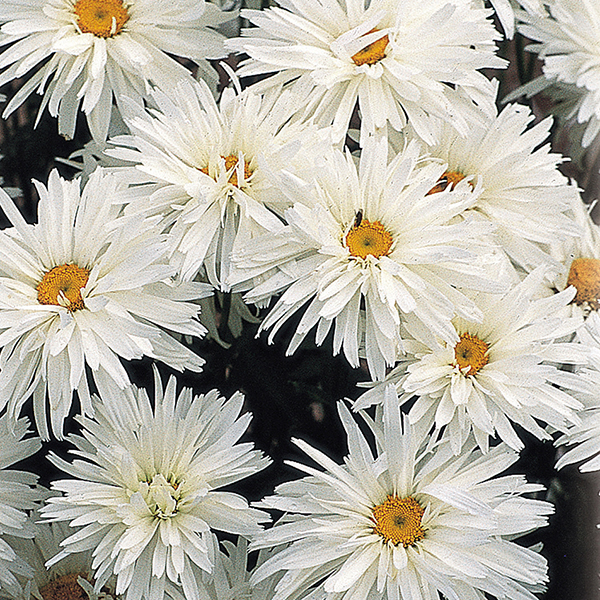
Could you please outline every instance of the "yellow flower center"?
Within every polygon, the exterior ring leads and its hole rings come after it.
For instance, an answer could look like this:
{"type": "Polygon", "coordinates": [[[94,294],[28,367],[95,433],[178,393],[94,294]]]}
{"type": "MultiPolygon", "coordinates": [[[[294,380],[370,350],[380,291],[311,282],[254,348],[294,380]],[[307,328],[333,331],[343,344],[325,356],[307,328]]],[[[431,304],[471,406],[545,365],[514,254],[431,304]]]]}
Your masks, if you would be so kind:
{"type": "MultiPolygon", "coordinates": [[[[456,185],[467,176],[457,171],[445,171],[440,178],[437,183],[428,193],[428,195],[444,191],[449,187],[452,191],[456,185]]],[[[473,188],[473,184],[471,183],[471,188],[473,188]]]]}
{"type": "Polygon", "coordinates": [[[365,258],[370,254],[376,258],[389,254],[393,241],[392,236],[379,221],[370,222],[366,219],[362,219],[358,225],[354,225],[346,235],[345,243],[351,255],[356,257],[365,258]]]}
{"type": "Polygon", "coordinates": [[[375,524],[374,531],[384,538],[386,542],[390,541],[396,545],[402,544],[405,548],[424,538],[425,532],[421,524],[424,510],[418,502],[412,497],[401,498],[390,495],[385,502],[372,509],[375,524]]]}
{"type": "Polygon", "coordinates": [[[38,297],[38,303],[46,305],[56,305],[65,307],[71,312],[85,308],[83,299],[81,295],[81,289],[87,284],[89,276],[89,270],[80,267],[74,264],[63,264],[52,269],[45,274],[37,287],[38,297]]]}
{"type": "MultiPolygon", "coordinates": [[[[372,65],[381,60],[385,57],[385,50],[389,42],[389,38],[388,35],[384,35],[379,39],[360,50],[355,54],[351,58],[356,65],[359,66],[366,64],[372,65]]],[[[379,31],[375,28],[367,33],[370,34],[379,31]]]]}
{"type": "Polygon", "coordinates": [[[82,33],[91,33],[98,37],[108,38],[113,37],[119,33],[129,18],[129,14],[127,10],[124,6],[122,0],[77,0],[74,6],[74,11],[77,16],[78,24],[82,33]]]}
{"type": "Polygon", "coordinates": [[[73,573],[58,577],[50,582],[40,589],[43,600],[89,600],[87,594],[77,581],[79,577],[87,579],[83,573],[73,573]]]}
{"type": "Polygon", "coordinates": [[[587,302],[594,311],[600,309],[600,259],[588,258],[576,258],[572,263],[569,272],[567,282],[567,286],[572,285],[578,290],[573,301],[578,305],[580,305],[587,302]]]}
{"type": "MultiPolygon", "coordinates": [[[[226,156],[221,156],[225,162],[225,167],[227,171],[234,169],[229,178],[229,183],[237,187],[239,187],[238,183],[237,172],[235,168],[238,162],[238,156],[234,155],[230,155],[226,156]]],[[[249,166],[248,163],[244,162],[244,179],[247,180],[252,175],[252,171],[249,166]]],[[[208,175],[209,175],[209,171],[208,167],[200,168],[200,171],[208,175]]]]}
{"type": "Polygon", "coordinates": [[[488,344],[474,335],[467,333],[460,335],[460,340],[454,350],[456,363],[463,372],[466,367],[470,368],[465,374],[469,376],[474,375],[485,366],[490,361],[487,353],[489,348],[488,344]]]}

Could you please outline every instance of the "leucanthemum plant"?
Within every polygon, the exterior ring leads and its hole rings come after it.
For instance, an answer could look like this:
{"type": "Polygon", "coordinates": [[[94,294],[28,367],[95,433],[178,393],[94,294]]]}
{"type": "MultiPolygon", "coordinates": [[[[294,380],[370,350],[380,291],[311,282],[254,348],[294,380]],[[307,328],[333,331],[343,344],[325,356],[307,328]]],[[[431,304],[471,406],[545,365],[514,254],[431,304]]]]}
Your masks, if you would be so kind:
{"type": "Polygon", "coordinates": [[[401,416],[394,386],[386,386],[383,417],[372,426],[378,443],[375,453],[343,403],[338,406],[348,441],[348,453],[341,466],[302,440],[294,442],[321,468],[315,468],[296,462],[289,463],[309,476],[277,487],[275,495],[264,498],[259,506],[287,513],[279,523],[256,537],[251,548],[282,547],[253,573],[252,581],[257,582],[281,571],[286,574],[276,586],[273,600],[296,599],[302,590],[315,590],[316,597],[332,600],[364,598],[428,600],[473,598],[483,600],[484,594],[512,600],[533,600],[547,580],[547,564],[541,555],[514,542],[516,538],[545,524],[554,507],[547,502],[527,498],[528,494],[541,491],[543,486],[527,483],[522,475],[501,475],[519,456],[502,443],[483,455],[471,439],[457,457],[445,441],[431,449],[426,428],[412,427],[401,416]]]}
{"type": "Polygon", "coordinates": [[[503,291],[501,285],[491,281],[485,270],[486,261],[493,262],[493,250],[485,237],[491,230],[491,224],[468,219],[450,222],[477,201],[478,190],[474,192],[466,181],[455,189],[432,193],[446,169],[445,164],[423,160],[418,143],[411,144],[388,163],[388,140],[382,136],[373,139],[362,151],[358,168],[350,154],[337,151],[324,163],[309,194],[305,184],[286,186],[285,193],[296,202],[285,214],[288,225],[279,232],[258,237],[233,255],[234,267],[230,282],[234,289],[250,288],[244,298],[250,302],[262,302],[283,290],[282,295],[261,324],[261,330],[271,329],[270,340],[292,315],[307,305],[287,351],[292,354],[312,328],[316,327],[316,342],[321,344],[334,324],[333,347],[335,354],[342,350],[352,366],[359,366],[359,350],[363,348],[369,370],[374,378],[383,379],[387,367],[394,365],[397,352],[402,350],[402,323],[406,314],[413,314],[424,327],[450,343],[459,341],[450,320],[458,315],[476,321],[483,316],[475,304],[459,290],[465,286],[492,291],[503,291]],[[262,276],[267,280],[252,286],[253,279],[262,276]]]}
{"type": "Polygon", "coordinates": [[[200,371],[204,360],[171,336],[170,331],[201,338],[207,330],[196,320],[200,307],[189,301],[211,294],[210,285],[197,283],[178,284],[171,280],[176,271],[167,263],[168,243],[152,222],[139,217],[119,221],[118,215],[128,194],[115,179],[98,169],[81,192],[79,180],[65,181],[54,170],[50,175],[47,186],[35,181],[40,198],[37,225],[27,224],[12,200],[0,190],[0,206],[13,226],[0,232],[0,387],[2,402],[13,418],[19,415],[24,403],[32,396],[36,425],[43,438],[49,438],[48,418],[54,435],[60,437],[76,390],[84,413],[92,414],[87,368],[91,369],[96,385],[101,387],[104,381],[114,381],[121,389],[129,384],[129,376],[120,362],[147,356],[165,363],[178,370],[200,371]]]}
{"type": "Polygon", "coordinates": [[[327,132],[318,133],[314,127],[288,121],[293,112],[293,99],[289,93],[279,94],[276,90],[264,96],[229,88],[224,90],[218,106],[205,83],[194,84],[182,84],[168,92],[156,91],[152,96],[157,109],[146,111],[132,108],[125,121],[133,134],[111,140],[122,147],[107,152],[112,156],[132,163],[131,169],[120,169],[122,179],[137,184],[133,190],[138,196],[126,209],[127,214],[160,215],[162,228],[168,230],[173,248],[173,262],[183,280],[192,280],[202,269],[213,285],[224,289],[229,274],[231,253],[260,233],[281,229],[281,216],[291,203],[274,184],[281,178],[312,174],[318,157],[329,149],[327,132]]]}
{"type": "MultiPolygon", "coordinates": [[[[539,298],[544,269],[540,268],[502,297],[477,294],[476,301],[483,312],[482,322],[475,323],[459,318],[452,320],[459,342],[446,343],[426,333],[420,327],[414,327],[413,360],[401,364],[387,376],[397,386],[401,405],[418,396],[408,413],[410,420],[446,433],[455,454],[459,453],[472,432],[479,446],[487,453],[490,438],[497,436],[513,449],[519,451],[525,446],[512,425],[517,424],[540,439],[551,440],[552,436],[544,427],[549,424],[556,430],[566,432],[569,427],[579,423],[577,411],[584,406],[577,398],[578,393],[592,393],[592,387],[577,375],[558,368],[558,364],[586,365],[588,358],[588,346],[564,340],[582,325],[582,317],[567,317],[564,310],[576,294],[572,286],[559,294],[539,298]]],[[[356,409],[383,402],[386,386],[384,381],[378,391],[371,390],[356,402],[356,409]]]]}
{"type": "Polygon", "coordinates": [[[52,453],[49,460],[73,478],[53,482],[52,489],[65,495],[50,498],[42,513],[45,519],[81,528],[61,542],[62,551],[52,559],[51,564],[70,554],[93,550],[94,588],[98,593],[112,574],[116,576],[115,593],[127,600],[163,600],[168,584],[180,585],[186,600],[204,599],[201,581],[194,577],[192,564],[210,574],[214,569],[214,530],[247,536],[257,534],[269,519],[266,513],[250,507],[241,495],[220,489],[263,469],[271,462],[249,443],[238,443],[250,424],[251,414],[241,414],[244,397],[237,392],[227,401],[215,390],[196,397],[188,387],[176,394],[176,379],[171,377],[164,391],[159,376],[155,373],[154,407],[145,391],[132,386],[122,391],[115,387],[107,398],[94,397],[95,418],[76,417],[82,427],[82,435],[70,435],[69,440],[80,458],[69,463],[52,453]]]}
{"type": "Polygon", "coordinates": [[[211,28],[232,18],[235,14],[221,12],[217,6],[203,0],[179,0],[172,2],[157,0],[5,0],[0,13],[0,47],[5,47],[0,56],[0,85],[28,75],[29,79],[10,100],[3,113],[5,118],[19,107],[29,95],[35,92],[43,95],[39,116],[47,106],[50,114],[58,117],[59,132],[72,139],[80,106],[85,114],[92,136],[100,142],[105,140],[108,132],[113,100],[119,105],[124,96],[140,100],[147,96],[152,84],[167,90],[182,79],[192,80],[191,73],[169,54],[193,60],[206,73],[213,71],[206,59],[224,57],[223,36],[211,28]]]}
{"type": "Polygon", "coordinates": [[[242,10],[241,15],[257,27],[242,30],[243,37],[227,41],[227,48],[249,55],[237,71],[240,77],[267,74],[275,74],[252,86],[261,89],[288,83],[298,95],[298,114],[304,118],[311,117],[322,126],[333,125],[334,141],[343,141],[357,103],[360,110],[362,133],[370,133],[389,124],[399,131],[409,122],[424,140],[433,143],[432,116],[450,123],[463,136],[480,117],[480,109],[489,103],[494,86],[478,69],[504,67],[506,62],[495,55],[495,41],[500,37],[488,17],[491,12],[464,0],[373,0],[283,0],[278,6],[262,10],[242,10]]]}

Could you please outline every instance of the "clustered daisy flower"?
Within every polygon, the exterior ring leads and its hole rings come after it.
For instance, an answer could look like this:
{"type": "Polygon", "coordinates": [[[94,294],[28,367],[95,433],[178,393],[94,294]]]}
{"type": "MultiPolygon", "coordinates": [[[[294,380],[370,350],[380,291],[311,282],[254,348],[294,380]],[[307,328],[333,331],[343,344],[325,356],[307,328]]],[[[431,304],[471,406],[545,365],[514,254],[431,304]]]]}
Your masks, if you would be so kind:
{"type": "Polygon", "coordinates": [[[431,193],[447,168],[441,163],[423,161],[416,142],[388,161],[388,141],[382,136],[364,147],[357,168],[351,155],[336,151],[318,173],[309,197],[305,185],[287,185],[286,194],[297,202],[284,214],[289,224],[282,230],[258,237],[234,255],[235,270],[230,280],[235,289],[245,280],[264,275],[266,280],[252,288],[245,296],[249,302],[263,301],[281,290],[285,290],[261,325],[261,329],[271,329],[270,340],[291,315],[307,305],[288,349],[291,354],[315,325],[317,343],[321,344],[334,323],[334,354],[342,348],[351,365],[359,366],[359,350],[363,347],[371,376],[380,379],[384,377],[386,367],[394,364],[398,349],[402,347],[402,326],[407,314],[414,315],[424,327],[449,342],[459,341],[450,320],[458,315],[476,321],[481,319],[480,309],[459,290],[466,285],[493,292],[501,290],[476,263],[492,253],[483,236],[491,230],[488,223],[466,219],[454,223],[452,219],[475,204],[477,197],[466,182],[455,189],[431,193]],[[464,276],[467,269],[471,278],[464,276]]]}
{"type": "Polygon", "coordinates": [[[241,15],[257,27],[243,30],[243,37],[227,41],[227,48],[250,55],[237,69],[240,77],[276,73],[260,83],[259,88],[283,84],[294,86],[303,118],[313,117],[321,126],[333,125],[334,140],[341,142],[344,138],[357,102],[360,110],[362,132],[370,133],[389,124],[399,131],[409,122],[425,141],[434,142],[432,124],[438,118],[452,124],[463,136],[478,118],[482,106],[488,102],[493,86],[478,69],[504,67],[506,63],[495,54],[498,35],[488,17],[490,12],[463,0],[430,0],[425,4],[417,0],[346,0],[290,0],[265,10],[242,10],[241,15]]]}
{"type": "Polygon", "coordinates": [[[470,441],[459,457],[454,455],[446,441],[430,449],[426,430],[410,426],[406,419],[402,420],[393,386],[387,386],[384,419],[372,425],[379,447],[375,453],[343,404],[338,407],[348,440],[348,453],[342,466],[306,443],[297,439],[296,444],[321,468],[315,468],[296,462],[290,464],[307,474],[306,478],[279,485],[274,496],[265,497],[260,506],[285,512],[284,518],[255,539],[254,548],[281,546],[281,550],[268,559],[252,576],[256,583],[281,570],[286,574],[277,585],[273,600],[296,599],[299,589],[313,589],[318,598],[335,599],[363,598],[437,600],[442,593],[447,598],[484,598],[483,594],[510,599],[532,599],[547,576],[546,560],[538,553],[515,543],[517,537],[544,524],[554,508],[549,504],[526,496],[541,489],[540,485],[527,483],[521,475],[501,475],[519,456],[502,443],[484,455],[470,441]]]}
{"type": "Polygon", "coordinates": [[[176,273],[167,261],[168,244],[152,222],[140,217],[119,221],[118,214],[127,193],[112,176],[97,169],[81,192],[79,180],[65,181],[54,170],[49,177],[48,186],[35,182],[40,198],[37,225],[27,224],[10,198],[0,190],[0,206],[13,225],[0,233],[0,387],[2,402],[12,416],[18,416],[25,401],[32,396],[36,424],[43,438],[49,438],[48,417],[55,436],[60,436],[76,390],[84,413],[92,413],[87,371],[89,366],[99,387],[106,380],[125,388],[130,378],[120,362],[150,356],[180,370],[200,371],[204,361],[172,336],[168,331],[198,337],[206,331],[197,319],[199,306],[186,300],[210,295],[210,286],[199,284],[178,285],[170,279],[176,273]]]}
{"type": "Polygon", "coordinates": [[[4,118],[18,108],[31,93],[36,92],[43,96],[38,118],[47,106],[52,116],[59,116],[59,132],[70,138],[74,136],[77,115],[80,108],[85,113],[91,133],[97,141],[105,141],[108,132],[113,100],[119,104],[124,97],[140,100],[147,96],[151,84],[167,89],[182,79],[192,79],[190,72],[168,54],[188,58],[207,70],[211,68],[205,59],[224,57],[223,36],[210,28],[230,19],[234,15],[221,12],[216,5],[200,0],[179,0],[172,2],[157,0],[10,0],[4,3],[0,15],[0,47],[6,47],[0,54],[0,85],[29,74],[29,79],[10,100],[3,113],[4,118]]]}
{"type": "Polygon", "coordinates": [[[58,522],[68,521],[72,527],[83,527],[61,542],[63,549],[52,562],[72,553],[93,550],[94,588],[97,594],[112,575],[116,575],[115,593],[129,599],[163,600],[167,583],[180,585],[187,600],[197,600],[202,597],[197,579],[192,575],[192,563],[209,574],[214,566],[209,551],[214,530],[248,536],[258,533],[269,517],[263,512],[249,507],[247,501],[237,494],[219,489],[263,469],[270,461],[250,443],[238,443],[250,423],[250,413],[241,415],[243,396],[237,393],[226,401],[216,390],[196,397],[188,387],[176,394],[176,379],[171,377],[164,391],[156,374],[154,407],[144,389],[129,387],[122,391],[116,388],[105,398],[94,397],[95,418],[78,417],[83,434],[68,436],[82,458],[69,463],[53,454],[50,460],[73,478],[53,482],[52,489],[65,495],[51,497],[41,512],[47,520],[58,522]]]}

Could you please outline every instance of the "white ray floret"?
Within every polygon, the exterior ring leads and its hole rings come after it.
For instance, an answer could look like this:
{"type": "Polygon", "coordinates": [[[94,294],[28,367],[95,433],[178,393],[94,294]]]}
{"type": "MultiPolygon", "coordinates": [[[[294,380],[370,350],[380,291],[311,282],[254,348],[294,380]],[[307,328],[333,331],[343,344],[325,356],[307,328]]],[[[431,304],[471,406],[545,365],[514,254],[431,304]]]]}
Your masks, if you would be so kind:
{"type": "Polygon", "coordinates": [[[211,294],[210,286],[203,284],[176,284],[171,280],[174,270],[167,262],[168,243],[151,222],[140,217],[120,221],[117,216],[128,194],[113,177],[98,169],[80,193],[80,181],[65,181],[53,170],[47,186],[35,181],[40,198],[37,225],[27,224],[10,198],[0,190],[0,206],[14,226],[0,232],[0,392],[2,407],[7,405],[11,415],[18,415],[25,401],[32,396],[37,427],[43,437],[48,438],[48,416],[55,436],[61,436],[63,423],[71,407],[73,392],[77,390],[83,411],[91,414],[87,367],[91,368],[96,384],[101,386],[104,379],[115,381],[121,389],[130,383],[120,359],[131,360],[147,356],[165,362],[175,369],[200,371],[203,360],[164,330],[199,337],[207,332],[197,319],[199,307],[190,301],[211,294]]]}
{"type": "Polygon", "coordinates": [[[214,547],[214,530],[249,536],[260,532],[260,523],[268,521],[266,513],[250,508],[243,496],[218,489],[243,479],[265,467],[271,462],[249,443],[238,443],[250,423],[251,414],[241,414],[244,397],[237,392],[227,401],[215,390],[195,398],[190,389],[183,389],[177,396],[175,378],[171,377],[165,391],[156,373],[154,409],[145,391],[132,386],[122,391],[117,389],[101,401],[95,396],[95,418],[77,417],[83,428],[82,436],[68,436],[82,459],[69,463],[52,454],[50,460],[73,478],[54,482],[51,488],[65,495],[51,498],[41,512],[50,521],[68,521],[72,527],[83,527],[62,541],[62,551],[51,562],[71,553],[93,550],[95,589],[98,593],[108,578],[116,574],[116,593],[126,600],[163,600],[167,584],[181,585],[186,600],[200,600],[199,583],[193,574],[192,563],[209,574],[214,566],[209,549],[214,547]]]}
{"type": "Polygon", "coordinates": [[[260,302],[285,289],[283,294],[261,325],[262,330],[271,329],[270,339],[293,314],[307,306],[287,352],[292,353],[312,328],[316,326],[316,341],[321,344],[335,322],[333,341],[335,354],[342,349],[352,366],[359,365],[359,348],[363,346],[372,377],[382,379],[386,368],[394,364],[397,350],[402,344],[402,324],[406,314],[414,314],[425,327],[449,342],[459,341],[450,320],[457,315],[476,320],[482,317],[480,311],[459,289],[467,287],[501,292],[501,286],[487,278],[484,267],[493,251],[485,236],[491,231],[491,223],[469,219],[449,222],[476,202],[478,191],[473,192],[466,181],[454,190],[430,194],[445,170],[443,163],[423,161],[417,144],[412,144],[388,163],[388,142],[382,136],[365,145],[357,168],[351,155],[336,150],[315,175],[313,188],[290,181],[281,191],[296,203],[284,214],[289,224],[281,232],[258,237],[234,255],[234,272],[230,280],[233,286],[251,288],[245,298],[251,302],[260,302]],[[254,287],[241,282],[274,270],[264,282],[254,287]]]}
{"type": "Polygon", "coordinates": [[[490,12],[466,0],[373,0],[282,0],[278,6],[261,11],[243,10],[241,14],[257,27],[242,31],[243,37],[227,41],[228,48],[248,54],[250,58],[242,63],[237,73],[241,76],[276,74],[256,84],[261,89],[283,83],[290,84],[298,96],[299,114],[304,117],[313,116],[320,125],[333,125],[335,141],[343,140],[356,104],[360,107],[362,132],[372,132],[388,123],[398,131],[410,122],[422,138],[432,143],[431,117],[438,117],[454,125],[462,135],[466,134],[470,125],[480,117],[479,107],[488,104],[494,87],[478,69],[504,67],[506,63],[495,55],[495,40],[499,37],[488,17],[490,12]]]}
{"type": "Polygon", "coordinates": [[[47,107],[51,115],[59,117],[59,132],[72,139],[79,109],[85,113],[93,137],[100,142],[107,138],[113,100],[119,105],[124,96],[140,100],[147,96],[152,84],[167,90],[182,78],[192,80],[190,72],[169,54],[191,59],[207,72],[212,70],[206,59],[224,57],[223,35],[209,28],[232,18],[234,14],[221,12],[216,5],[200,0],[175,0],[171,2],[160,0],[3,0],[0,16],[0,47],[5,46],[0,56],[0,85],[22,77],[30,76],[6,106],[3,116],[8,116],[34,92],[44,95],[39,114],[47,107]]]}
{"type": "Polygon", "coordinates": [[[276,494],[265,498],[259,505],[287,513],[277,525],[257,536],[251,547],[283,547],[253,573],[254,583],[281,571],[285,574],[277,585],[273,600],[295,599],[313,588],[316,597],[332,600],[361,598],[437,600],[442,596],[451,600],[472,599],[483,600],[484,595],[514,600],[532,600],[547,580],[545,558],[513,541],[516,537],[544,525],[553,507],[547,502],[526,498],[527,493],[541,491],[542,486],[527,483],[522,475],[500,475],[519,455],[501,443],[484,456],[470,440],[460,456],[455,456],[446,441],[429,450],[427,431],[402,421],[394,386],[387,386],[383,420],[372,425],[377,442],[376,454],[344,406],[338,408],[348,436],[349,452],[341,466],[300,439],[295,443],[321,468],[289,463],[310,476],[276,487],[276,494]]]}

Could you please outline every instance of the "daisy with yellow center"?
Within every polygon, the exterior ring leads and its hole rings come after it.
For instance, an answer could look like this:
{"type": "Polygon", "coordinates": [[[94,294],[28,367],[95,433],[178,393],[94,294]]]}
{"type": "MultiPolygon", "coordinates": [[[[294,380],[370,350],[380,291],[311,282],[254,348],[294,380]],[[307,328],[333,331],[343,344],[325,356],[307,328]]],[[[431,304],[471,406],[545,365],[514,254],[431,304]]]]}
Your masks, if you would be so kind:
{"type": "Polygon", "coordinates": [[[386,380],[357,400],[355,408],[364,408],[372,404],[383,402],[383,389],[392,382],[399,392],[401,405],[417,397],[408,414],[415,422],[434,423],[436,430],[447,436],[455,453],[459,453],[472,434],[481,448],[487,452],[490,437],[498,436],[515,450],[521,450],[523,444],[511,423],[516,423],[540,439],[551,438],[544,428],[546,424],[562,432],[578,421],[577,412],[581,406],[576,394],[586,388],[586,383],[557,368],[552,357],[561,355],[568,364],[587,364],[587,352],[582,346],[560,341],[582,326],[582,317],[567,317],[565,310],[576,294],[572,288],[548,298],[543,296],[544,269],[540,268],[504,295],[496,296],[479,293],[473,297],[483,312],[483,321],[477,324],[458,318],[452,320],[459,342],[450,344],[423,334],[417,328],[409,327],[415,335],[409,341],[410,355],[386,376],[386,380]]]}
{"type": "Polygon", "coordinates": [[[201,370],[203,360],[177,341],[169,332],[200,336],[206,331],[197,319],[199,307],[187,299],[209,296],[210,286],[201,284],[177,285],[170,280],[175,271],[168,263],[168,245],[152,222],[141,219],[117,219],[121,206],[116,199],[127,199],[129,192],[111,176],[98,168],[81,191],[79,180],[65,181],[55,171],[50,174],[47,188],[36,181],[39,196],[39,224],[27,225],[11,199],[0,190],[0,206],[13,225],[12,229],[0,233],[6,251],[0,259],[0,273],[3,283],[0,290],[0,332],[6,341],[0,344],[0,361],[11,376],[5,376],[0,383],[0,398],[12,416],[17,416],[32,394],[37,428],[45,439],[50,435],[49,420],[53,434],[61,438],[63,422],[69,413],[76,390],[84,414],[91,411],[88,368],[100,389],[110,384],[122,389],[129,384],[129,376],[120,362],[149,356],[179,369],[201,370]],[[3,318],[8,314],[20,316],[13,319],[3,318]]]}
{"type": "Polygon", "coordinates": [[[272,330],[269,340],[292,314],[300,310],[305,312],[288,349],[291,354],[312,328],[316,327],[316,342],[321,345],[334,325],[333,344],[334,354],[342,349],[351,364],[358,367],[360,352],[365,356],[371,376],[383,380],[387,368],[393,366],[405,334],[403,324],[410,316],[454,346],[459,340],[451,321],[458,314],[476,321],[482,317],[474,302],[463,293],[466,278],[459,274],[468,262],[470,273],[478,275],[476,286],[491,291],[502,291],[502,286],[491,281],[481,265],[490,248],[486,246],[485,235],[491,231],[487,223],[452,219],[476,201],[478,195],[467,186],[428,194],[446,170],[442,164],[421,160],[418,145],[413,143],[389,160],[387,139],[374,135],[361,152],[358,168],[350,154],[334,151],[322,163],[313,186],[286,178],[281,194],[296,201],[284,215],[289,225],[251,240],[233,255],[233,269],[229,281],[235,290],[249,289],[246,301],[266,303],[273,294],[285,291],[262,323],[261,330],[272,330]],[[253,289],[251,282],[259,277],[263,281],[253,289]]]}
{"type": "Polygon", "coordinates": [[[90,131],[96,142],[103,143],[106,139],[114,108],[121,111],[125,97],[143,106],[152,87],[171,89],[181,80],[194,81],[191,71],[177,58],[183,58],[199,67],[199,71],[216,80],[218,76],[207,60],[225,57],[224,37],[212,28],[234,17],[232,13],[222,12],[216,4],[202,0],[179,0],[172,2],[161,0],[3,0],[0,21],[3,33],[0,55],[0,86],[16,79],[27,78],[9,102],[3,114],[5,118],[15,111],[33,91],[44,96],[40,110],[49,109],[51,115],[58,118],[59,133],[70,139],[74,137],[79,109],[85,114],[90,131]]]}
{"type": "Polygon", "coordinates": [[[348,454],[341,465],[300,439],[294,441],[317,468],[296,461],[288,463],[308,476],[282,485],[259,503],[263,507],[285,512],[286,518],[256,536],[249,549],[276,549],[254,572],[250,582],[255,585],[272,576],[276,583],[269,600],[285,600],[307,594],[322,598],[366,598],[428,600],[439,597],[456,598],[503,597],[509,600],[524,599],[523,591],[546,581],[547,562],[541,555],[518,544],[514,539],[545,524],[553,506],[525,497],[530,492],[540,490],[542,486],[527,484],[522,476],[502,476],[503,472],[519,458],[517,453],[501,443],[484,455],[470,439],[459,457],[448,451],[449,440],[441,440],[434,451],[428,450],[429,428],[412,427],[400,411],[394,388],[387,386],[383,409],[374,420],[368,420],[372,435],[367,437],[342,402],[337,405],[348,440],[348,454]]]}
{"type": "Polygon", "coordinates": [[[575,258],[571,264],[567,279],[567,286],[574,286],[577,291],[573,302],[579,306],[587,304],[591,310],[597,311],[600,307],[600,259],[596,258],[575,258]]]}

